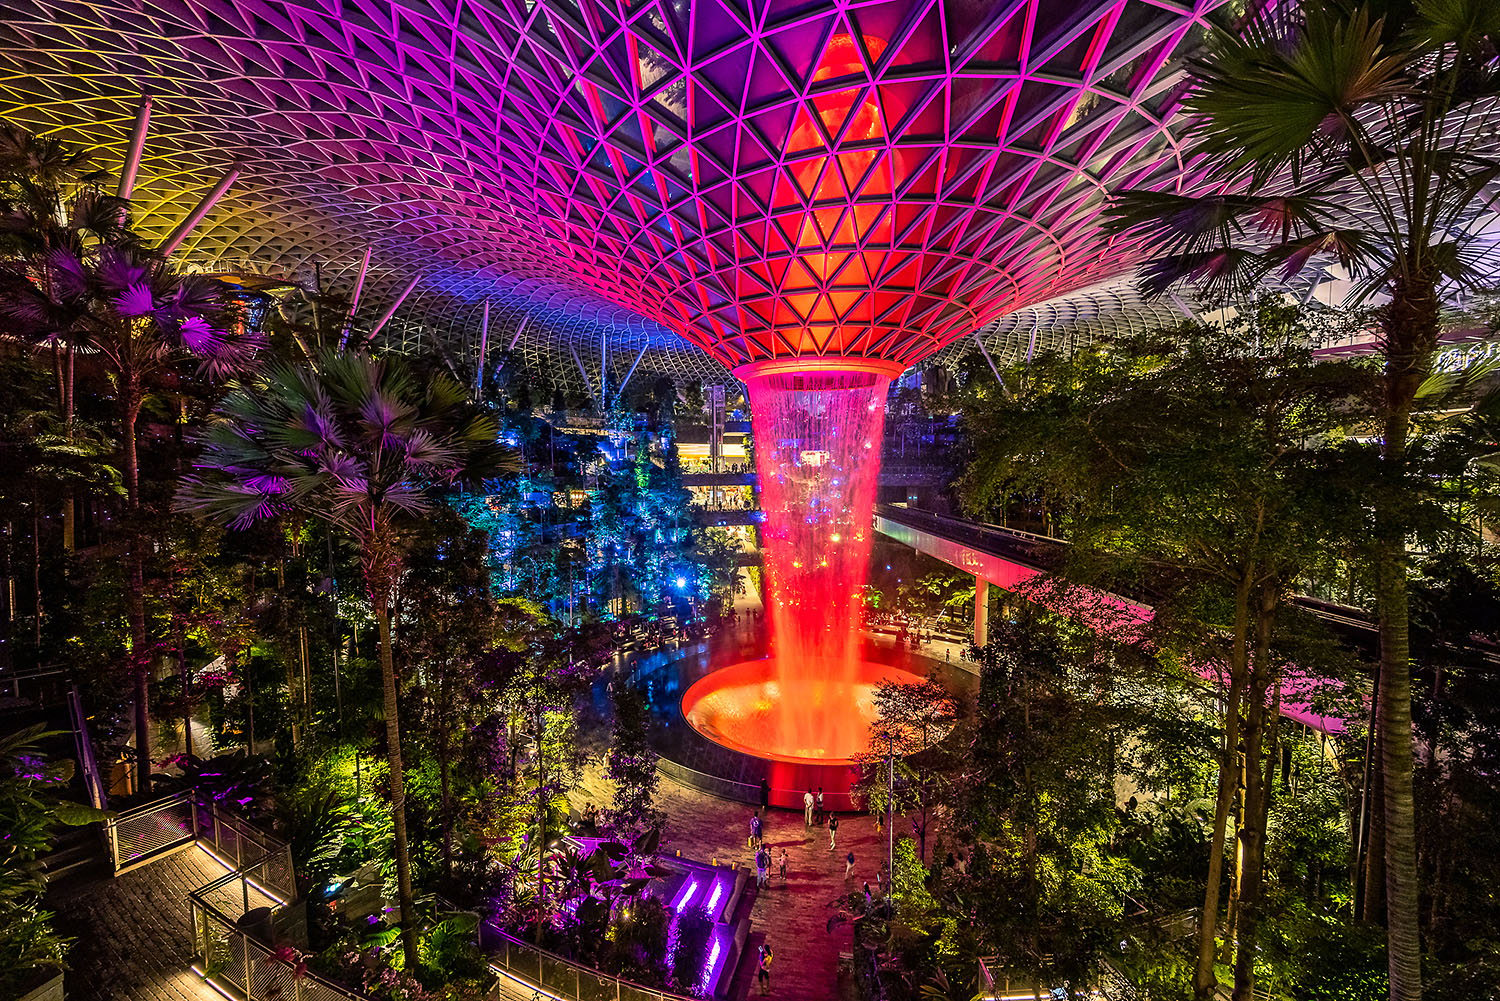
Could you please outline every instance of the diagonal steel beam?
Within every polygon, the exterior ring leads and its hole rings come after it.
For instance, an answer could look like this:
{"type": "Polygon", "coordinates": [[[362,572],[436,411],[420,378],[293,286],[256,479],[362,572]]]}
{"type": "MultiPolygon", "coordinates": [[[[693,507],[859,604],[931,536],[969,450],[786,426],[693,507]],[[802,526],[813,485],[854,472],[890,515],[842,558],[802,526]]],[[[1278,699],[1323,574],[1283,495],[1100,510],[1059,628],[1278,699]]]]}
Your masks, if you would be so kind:
{"type": "Polygon", "coordinates": [[[186,238],[202,221],[240,175],[242,167],[237,164],[230,168],[215,186],[206,194],[189,214],[169,235],[157,249],[163,257],[170,257],[178,248],[186,238]]]}
{"type": "Polygon", "coordinates": [[[338,348],[340,352],[344,350],[350,335],[354,317],[359,305],[373,248],[367,247],[362,258],[354,289],[352,293],[349,308],[341,334],[338,348]]]}
{"type": "Polygon", "coordinates": [[[403,303],[423,277],[422,273],[418,272],[403,290],[395,299],[371,329],[370,336],[373,340],[391,319],[396,311],[403,303]]]}
{"type": "Polygon", "coordinates": [[[484,372],[487,356],[490,314],[490,301],[486,299],[483,305],[480,342],[476,362],[475,389],[476,397],[483,388],[484,372]]]}
{"type": "Polygon", "coordinates": [[[122,164],[116,194],[118,198],[126,200],[131,199],[143,152],[144,145],[148,132],[153,98],[148,94],[143,94],[138,109],[136,119],[122,164]]]}

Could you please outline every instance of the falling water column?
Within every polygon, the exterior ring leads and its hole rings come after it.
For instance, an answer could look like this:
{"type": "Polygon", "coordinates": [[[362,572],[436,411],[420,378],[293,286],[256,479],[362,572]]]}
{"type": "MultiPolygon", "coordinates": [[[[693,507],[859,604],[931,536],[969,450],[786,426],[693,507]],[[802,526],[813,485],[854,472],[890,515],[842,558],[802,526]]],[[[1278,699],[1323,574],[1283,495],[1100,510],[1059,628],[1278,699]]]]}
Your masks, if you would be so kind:
{"type": "Polygon", "coordinates": [[[762,535],[773,680],[780,694],[768,711],[782,748],[800,758],[825,758],[865,744],[867,723],[856,710],[854,685],[860,673],[862,602],[872,540],[872,516],[879,471],[885,400],[889,383],[902,369],[893,363],[843,358],[773,360],[740,367],[735,373],[748,385],[764,521],[762,535]]]}

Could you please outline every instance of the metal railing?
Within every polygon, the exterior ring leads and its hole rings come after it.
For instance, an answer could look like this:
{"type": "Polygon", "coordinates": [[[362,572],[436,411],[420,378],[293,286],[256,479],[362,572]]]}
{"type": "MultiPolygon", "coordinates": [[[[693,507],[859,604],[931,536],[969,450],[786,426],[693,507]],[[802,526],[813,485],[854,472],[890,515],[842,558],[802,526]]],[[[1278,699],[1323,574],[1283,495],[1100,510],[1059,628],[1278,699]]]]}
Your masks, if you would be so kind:
{"type": "Polygon", "coordinates": [[[197,836],[198,808],[192,792],[182,792],[121,813],[105,821],[105,831],[116,875],[147,863],[191,844],[197,836]]]}
{"type": "Polygon", "coordinates": [[[543,998],[549,997],[572,1001],[696,1001],[687,996],[612,977],[516,939],[490,925],[485,930],[483,940],[488,952],[486,958],[493,972],[520,989],[522,994],[534,993],[543,998]]]}
{"type": "Polygon", "coordinates": [[[228,872],[189,893],[193,965],[203,978],[222,992],[249,1001],[367,1001],[366,997],[305,970],[300,972],[268,943],[279,916],[297,896],[294,869],[288,845],[228,811],[215,801],[202,801],[191,791],[184,791],[121,813],[104,824],[116,875],[196,843],[229,867],[228,872]]]}
{"type": "Polygon", "coordinates": [[[196,966],[204,979],[222,991],[253,1001],[364,1001],[364,996],[341,987],[309,971],[300,974],[273,949],[242,928],[221,911],[202,901],[196,892],[190,895],[196,966]]]}
{"type": "Polygon", "coordinates": [[[224,809],[215,801],[204,802],[196,801],[198,840],[235,871],[254,871],[256,881],[272,895],[288,900],[294,899],[297,894],[289,847],[284,843],[224,809]]]}
{"type": "Polygon", "coordinates": [[[90,804],[96,809],[104,809],[107,802],[107,795],[98,766],[92,740],[88,731],[87,720],[78,686],[74,684],[70,686],[67,700],[83,782],[90,804]]]}
{"type": "Polygon", "coordinates": [[[198,801],[198,842],[231,868],[231,873],[208,885],[213,886],[235,876],[252,883],[265,895],[286,902],[295,898],[297,893],[289,846],[220,807],[218,803],[198,801]]]}
{"type": "Polygon", "coordinates": [[[252,1001],[364,1001],[364,997],[308,971],[299,972],[267,940],[279,914],[297,895],[289,846],[224,810],[215,802],[196,803],[198,843],[234,867],[229,873],[189,893],[194,964],[205,980],[223,992],[252,1001]]]}

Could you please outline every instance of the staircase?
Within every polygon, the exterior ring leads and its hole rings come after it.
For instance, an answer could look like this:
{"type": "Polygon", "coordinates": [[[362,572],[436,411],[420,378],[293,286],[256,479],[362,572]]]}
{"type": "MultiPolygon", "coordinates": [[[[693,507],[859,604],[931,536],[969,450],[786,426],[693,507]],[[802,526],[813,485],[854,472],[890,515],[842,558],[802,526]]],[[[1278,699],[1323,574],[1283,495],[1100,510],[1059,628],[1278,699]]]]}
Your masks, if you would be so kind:
{"type": "Polygon", "coordinates": [[[52,851],[39,860],[49,892],[63,892],[102,877],[112,875],[112,871],[107,861],[96,825],[90,824],[85,826],[64,828],[56,840],[52,851]]]}

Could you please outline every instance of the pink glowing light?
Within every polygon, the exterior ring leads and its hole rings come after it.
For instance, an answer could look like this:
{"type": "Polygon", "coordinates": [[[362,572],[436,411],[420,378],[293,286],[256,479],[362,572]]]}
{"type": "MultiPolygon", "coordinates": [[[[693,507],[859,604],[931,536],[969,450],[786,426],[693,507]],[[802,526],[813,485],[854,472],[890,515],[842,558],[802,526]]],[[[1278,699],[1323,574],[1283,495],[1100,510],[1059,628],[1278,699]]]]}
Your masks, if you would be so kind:
{"type": "Polygon", "coordinates": [[[720,933],[716,931],[714,935],[712,947],[705,963],[703,979],[700,984],[701,989],[706,990],[713,984],[722,956],[722,942],[720,933]]]}

